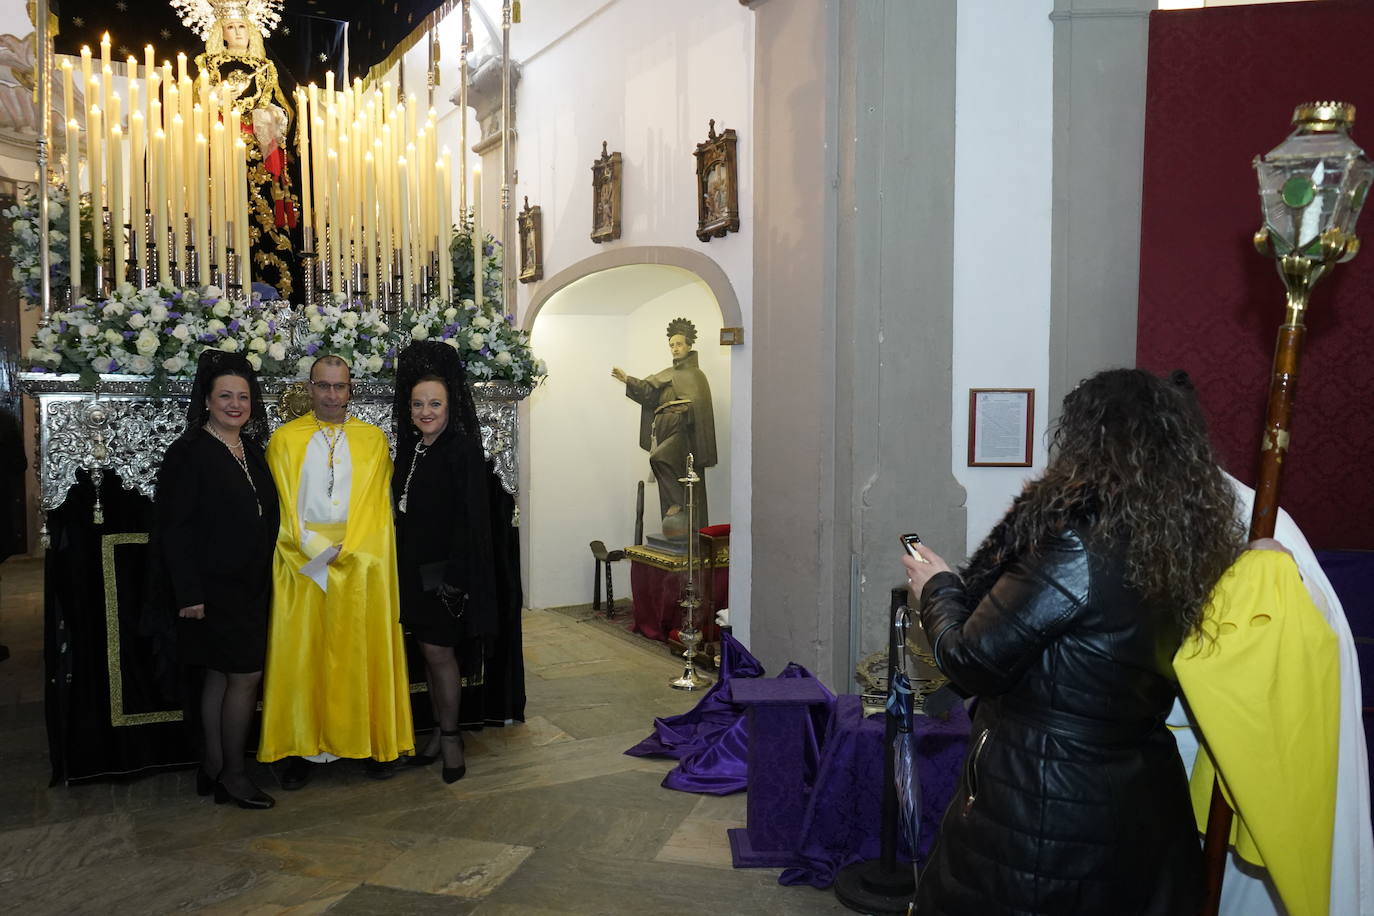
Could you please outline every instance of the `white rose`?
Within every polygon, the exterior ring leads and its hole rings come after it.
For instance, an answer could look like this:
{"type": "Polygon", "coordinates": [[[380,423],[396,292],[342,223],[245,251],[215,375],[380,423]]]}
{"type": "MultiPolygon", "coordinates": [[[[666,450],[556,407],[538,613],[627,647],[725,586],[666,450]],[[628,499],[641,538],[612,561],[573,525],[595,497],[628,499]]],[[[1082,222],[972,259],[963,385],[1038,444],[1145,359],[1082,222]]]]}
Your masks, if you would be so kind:
{"type": "Polygon", "coordinates": [[[313,363],[315,358],[311,356],[301,356],[297,362],[297,373],[303,377],[307,375],[313,363]]]}
{"type": "Polygon", "coordinates": [[[447,307],[443,313],[443,318],[447,321],[452,321],[457,315],[457,309],[453,307],[447,307]]]}
{"type": "Polygon", "coordinates": [[[146,356],[139,355],[132,358],[129,364],[129,368],[132,373],[140,375],[146,375],[151,373],[153,369],[153,361],[146,356]]]}
{"type": "Polygon", "coordinates": [[[309,330],[314,333],[322,333],[325,329],[325,325],[321,316],[317,314],[312,314],[308,320],[309,330]]]}
{"type": "Polygon", "coordinates": [[[218,287],[214,285],[205,286],[204,295],[207,298],[214,298],[222,296],[222,290],[218,287]]]}
{"type": "Polygon", "coordinates": [[[380,372],[383,366],[383,361],[381,356],[374,354],[366,358],[365,362],[367,370],[372,373],[380,372]]]}
{"type": "Polygon", "coordinates": [[[462,304],[465,308],[470,309],[475,308],[475,303],[473,299],[470,298],[462,300],[462,304]]]}
{"type": "Polygon", "coordinates": [[[123,314],[125,309],[122,303],[112,300],[105,305],[101,310],[103,317],[115,317],[123,314]]]}
{"type": "Polygon", "coordinates": [[[505,366],[510,365],[512,361],[510,353],[505,351],[496,354],[495,361],[498,365],[505,366]]]}
{"type": "Polygon", "coordinates": [[[169,373],[174,375],[180,372],[186,366],[188,361],[183,356],[173,356],[163,361],[162,366],[169,373]]]}
{"type": "Polygon", "coordinates": [[[490,328],[492,323],[490,319],[483,315],[479,315],[473,318],[472,325],[473,327],[484,330],[490,328]]]}
{"type": "Polygon", "coordinates": [[[211,311],[216,317],[221,318],[227,317],[230,313],[231,309],[231,305],[229,301],[225,299],[220,299],[213,307],[211,311]]]}
{"type": "Polygon", "coordinates": [[[459,343],[457,338],[447,338],[443,341],[450,346],[455,350],[459,350],[459,343]]]}
{"type": "Polygon", "coordinates": [[[179,323],[172,329],[171,333],[174,338],[183,342],[187,340],[190,334],[187,324],[179,323]]]}
{"type": "Polygon", "coordinates": [[[284,359],[286,355],[286,345],[279,341],[271,344],[268,348],[267,353],[268,357],[274,360],[279,361],[284,359]]]}
{"type": "Polygon", "coordinates": [[[270,329],[267,321],[263,319],[260,319],[255,322],[252,328],[252,333],[257,336],[265,337],[269,332],[270,329]]]}
{"type": "Polygon", "coordinates": [[[116,361],[111,357],[99,357],[92,361],[93,367],[100,373],[112,373],[117,367],[116,361]]]}
{"type": "Polygon", "coordinates": [[[261,337],[254,337],[249,341],[248,349],[256,353],[261,353],[266,351],[268,347],[267,341],[261,337]]]}
{"type": "Polygon", "coordinates": [[[149,329],[144,329],[135,340],[135,345],[137,352],[145,356],[148,356],[155,352],[160,345],[160,341],[157,335],[149,329]]]}
{"type": "Polygon", "coordinates": [[[98,333],[98,329],[96,325],[91,323],[81,323],[78,327],[80,337],[88,338],[96,336],[98,333]]]}
{"type": "Polygon", "coordinates": [[[480,350],[483,345],[484,345],[485,339],[483,335],[479,333],[473,333],[469,335],[468,343],[471,350],[480,350]]]}
{"type": "Polygon", "coordinates": [[[160,303],[156,303],[151,306],[148,314],[150,319],[156,322],[161,322],[166,320],[168,311],[164,305],[160,303]]]}
{"type": "Polygon", "coordinates": [[[414,340],[423,340],[428,338],[429,334],[428,329],[424,326],[420,324],[417,324],[411,328],[411,335],[414,340]]]}
{"type": "Polygon", "coordinates": [[[216,318],[211,318],[206,325],[206,329],[208,333],[213,333],[224,329],[226,326],[223,322],[216,318]]]}
{"type": "Polygon", "coordinates": [[[257,353],[249,353],[247,356],[247,361],[255,371],[261,369],[262,361],[260,357],[257,353]]]}
{"type": "Polygon", "coordinates": [[[113,329],[107,329],[103,335],[104,337],[110,344],[115,345],[122,343],[123,338],[120,332],[113,329]]]}
{"type": "Polygon", "coordinates": [[[147,318],[141,313],[134,312],[130,316],[128,322],[129,326],[134,329],[142,329],[147,323],[147,318]]]}
{"type": "Polygon", "coordinates": [[[358,322],[358,317],[356,313],[351,311],[343,313],[341,317],[342,324],[347,328],[355,328],[358,322]]]}
{"type": "Polygon", "coordinates": [[[237,339],[230,337],[222,340],[218,348],[226,352],[235,353],[240,349],[240,345],[237,339]]]}

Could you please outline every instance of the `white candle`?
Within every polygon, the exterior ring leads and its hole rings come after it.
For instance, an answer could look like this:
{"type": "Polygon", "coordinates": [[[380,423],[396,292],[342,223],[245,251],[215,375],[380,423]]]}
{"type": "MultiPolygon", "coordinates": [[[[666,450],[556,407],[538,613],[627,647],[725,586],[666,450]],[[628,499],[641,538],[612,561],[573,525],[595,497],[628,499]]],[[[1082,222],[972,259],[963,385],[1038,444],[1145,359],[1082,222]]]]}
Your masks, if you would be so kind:
{"type": "Polygon", "coordinates": [[[402,157],[397,160],[398,178],[400,187],[399,204],[401,231],[401,250],[403,289],[403,301],[411,301],[414,279],[414,271],[411,253],[410,196],[410,185],[406,159],[402,157]]]}
{"type": "Polygon", "coordinates": [[[63,98],[64,104],[63,111],[64,119],[72,119],[75,113],[74,106],[73,75],[73,69],[70,60],[64,59],[61,64],[63,87],[63,98]]]}
{"type": "Polygon", "coordinates": [[[210,185],[208,143],[204,133],[197,133],[195,143],[195,174],[196,191],[195,230],[196,262],[200,283],[204,285],[209,283],[209,191],[210,185]]]}
{"type": "Polygon", "coordinates": [[[104,256],[104,227],[103,223],[104,195],[103,189],[104,175],[103,134],[101,110],[98,105],[91,105],[88,116],[87,153],[92,205],[93,236],[96,264],[102,264],[104,256]]]}
{"type": "Polygon", "coordinates": [[[170,182],[168,178],[167,133],[160,127],[152,132],[150,161],[151,171],[156,189],[152,195],[158,283],[163,287],[170,286],[170,273],[168,245],[168,206],[167,195],[170,182]]]}
{"type": "Polygon", "coordinates": [[[234,158],[237,171],[235,186],[238,203],[237,217],[240,258],[241,295],[246,299],[251,298],[251,286],[252,264],[249,225],[248,181],[247,172],[247,149],[245,141],[239,135],[234,142],[234,158]]]}
{"type": "Polygon", "coordinates": [[[452,261],[450,253],[452,234],[452,165],[450,151],[445,146],[442,153],[441,229],[439,258],[441,275],[441,296],[446,302],[452,299],[452,261]]]}
{"type": "Polygon", "coordinates": [[[143,111],[135,110],[130,116],[130,185],[131,193],[130,220],[131,229],[130,240],[135,247],[134,255],[140,268],[146,271],[148,267],[146,246],[147,240],[145,182],[145,132],[143,111]]]}
{"type": "Polygon", "coordinates": [[[331,250],[330,255],[330,274],[332,283],[331,290],[338,293],[341,289],[341,225],[342,220],[338,205],[341,199],[338,186],[339,178],[339,163],[337,150],[331,149],[327,151],[328,161],[327,165],[329,178],[330,215],[329,234],[331,250]]]}
{"type": "Polygon", "coordinates": [[[366,259],[368,278],[368,297],[370,303],[378,303],[378,282],[377,259],[378,234],[375,229],[376,196],[375,165],[372,153],[369,149],[364,154],[363,173],[364,197],[364,216],[367,248],[366,259]]]}
{"type": "Polygon", "coordinates": [[[123,151],[123,131],[117,122],[110,130],[111,178],[110,187],[112,255],[116,288],[125,282],[125,266],[126,252],[124,227],[125,223],[123,151]]]}
{"type": "MultiPolygon", "coordinates": [[[[68,154],[68,232],[70,251],[69,263],[70,283],[73,293],[73,299],[79,297],[81,284],[80,185],[80,168],[79,123],[71,117],[66,124],[66,135],[68,154]]],[[[66,68],[70,74],[70,64],[66,68]]]]}

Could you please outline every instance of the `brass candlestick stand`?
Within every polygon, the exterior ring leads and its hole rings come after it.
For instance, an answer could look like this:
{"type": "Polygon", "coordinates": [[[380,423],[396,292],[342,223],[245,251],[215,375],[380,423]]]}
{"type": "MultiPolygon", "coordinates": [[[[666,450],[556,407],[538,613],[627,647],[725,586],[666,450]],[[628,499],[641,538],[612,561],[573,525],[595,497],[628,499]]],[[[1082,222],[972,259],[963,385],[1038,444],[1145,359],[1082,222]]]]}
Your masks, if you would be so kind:
{"type": "Polygon", "coordinates": [[[687,579],[680,605],[684,610],[683,625],[679,631],[679,640],[683,645],[684,670],[681,676],[669,682],[671,687],[682,690],[697,690],[712,683],[711,679],[697,672],[694,661],[702,636],[695,626],[696,611],[700,604],[696,582],[699,560],[697,546],[695,487],[701,480],[694,470],[694,456],[689,453],[687,457],[686,476],[678,480],[686,487],[686,509],[688,517],[687,548],[687,579]]]}

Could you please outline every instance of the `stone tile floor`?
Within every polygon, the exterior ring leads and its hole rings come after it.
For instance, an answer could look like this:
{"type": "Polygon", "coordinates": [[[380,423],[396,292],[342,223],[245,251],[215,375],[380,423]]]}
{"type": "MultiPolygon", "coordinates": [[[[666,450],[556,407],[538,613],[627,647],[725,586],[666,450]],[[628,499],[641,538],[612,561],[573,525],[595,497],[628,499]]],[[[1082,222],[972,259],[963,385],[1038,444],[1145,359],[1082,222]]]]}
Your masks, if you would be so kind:
{"type": "Polygon", "coordinates": [[[732,870],[726,829],[744,824],[745,796],[699,796],[665,790],[659,784],[671,762],[626,757],[621,752],[648,734],[654,717],[686,711],[698,698],[665,686],[681,669],[664,648],[565,613],[527,612],[524,619],[528,701],[527,722],[468,735],[469,775],[450,787],[440,782],[438,768],[401,772],[385,783],[365,779],[360,764],[349,761],[321,768],[302,792],[284,793],[264,767],[255,776],[279,801],[271,812],[245,811],[195,796],[192,771],[150,775],[127,781],[49,788],[42,697],[41,618],[42,564],[14,558],[0,567],[0,643],[9,644],[13,657],[0,665],[0,909],[25,914],[196,912],[270,914],[482,914],[798,914],[846,913],[828,891],[779,886],[776,870],[732,870]]]}

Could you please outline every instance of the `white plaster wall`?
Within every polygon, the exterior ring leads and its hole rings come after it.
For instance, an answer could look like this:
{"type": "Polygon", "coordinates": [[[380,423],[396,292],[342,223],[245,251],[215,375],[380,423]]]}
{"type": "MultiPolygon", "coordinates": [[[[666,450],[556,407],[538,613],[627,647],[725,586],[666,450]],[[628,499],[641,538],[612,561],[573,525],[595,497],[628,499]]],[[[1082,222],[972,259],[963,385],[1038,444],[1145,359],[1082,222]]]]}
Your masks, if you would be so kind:
{"type": "MultiPolygon", "coordinates": [[[[753,14],[736,0],[698,0],[692,3],[664,3],[659,0],[577,1],[539,6],[540,21],[512,28],[513,55],[524,67],[518,94],[515,205],[528,199],[542,208],[546,278],[608,247],[652,245],[691,248],[713,258],[726,273],[740,302],[747,335],[752,319],[752,152],[753,14]],[[711,118],[719,129],[737,130],[742,230],[704,244],[695,238],[696,215],[694,146],[705,139],[711,118]],[[591,166],[604,140],[623,154],[623,227],[620,241],[598,245],[590,242],[591,166]]],[[[732,603],[737,636],[748,640],[749,506],[751,355],[747,345],[729,350],[730,377],[735,380],[729,411],[718,411],[718,430],[727,424],[731,443],[732,603]]],[[[520,285],[518,315],[521,320],[537,285],[520,285]]],[[[538,499],[540,482],[530,469],[531,508],[538,499]]],[[[498,180],[490,168],[484,181],[489,189],[498,180]]],[[[522,429],[522,441],[531,442],[534,430],[522,429]]]]}
{"type": "MultiPolygon", "coordinates": [[[[613,549],[633,544],[636,480],[645,480],[645,533],[657,533],[658,498],[645,453],[638,445],[640,408],[624,396],[624,387],[609,375],[614,365],[639,378],[661,370],[671,363],[664,329],[671,318],[687,317],[697,325],[699,364],[712,386],[720,464],[705,474],[714,521],[729,521],[731,478],[729,353],[716,343],[720,324],[719,308],[705,284],[695,280],[641,302],[583,284],[573,284],[546,303],[533,327],[533,345],[549,365],[549,380],[530,397],[527,445],[529,484],[522,515],[529,534],[527,606],[537,608],[588,603],[593,593],[593,566],[588,544],[597,538],[613,549]]],[[[629,567],[623,563],[615,568],[617,594],[629,595],[629,567]]]]}
{"type": "Polygon", "coordinates": [[[1045,467],[1045,425],[1048,417],[1052,177],[1052,0],[959,0],[957,21],[955,244],[952,465],[955,476],[967,491],[967,547],[971,551],[982,539],[1026,481],[1045,467]],[[1032,388],[1036,389],[1033,468],[971,468],[967,466],[968,392],[970,388],[1032,388]]]}

